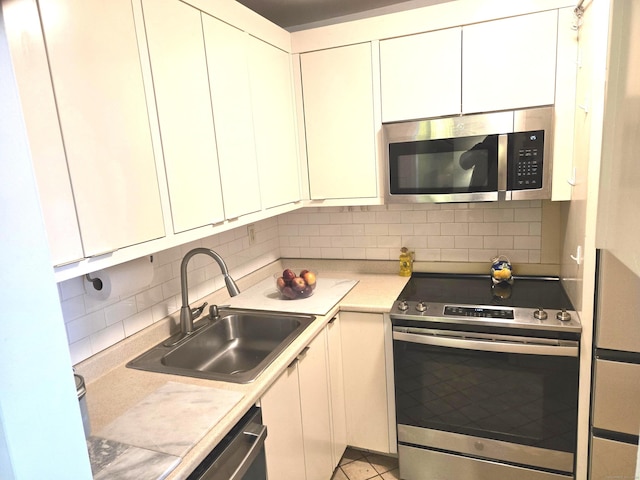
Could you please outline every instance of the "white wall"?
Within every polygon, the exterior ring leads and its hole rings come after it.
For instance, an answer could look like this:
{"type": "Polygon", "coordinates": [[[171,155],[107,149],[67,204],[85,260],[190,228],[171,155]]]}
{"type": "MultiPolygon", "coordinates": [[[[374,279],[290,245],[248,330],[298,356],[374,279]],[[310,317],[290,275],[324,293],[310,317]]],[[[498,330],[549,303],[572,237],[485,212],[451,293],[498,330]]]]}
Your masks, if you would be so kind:
{"type": "Polygon", "coordinates": [[[4,3],[0,3],[0,135],[0,206],[0,300],[3,306],[3,320],[0,332],[0,477],[4,480],[23,480],[54,478],[92,479],[79,407],[54,279],[49,251],[13,69],[10,58],[3,13],[4,3]]]}

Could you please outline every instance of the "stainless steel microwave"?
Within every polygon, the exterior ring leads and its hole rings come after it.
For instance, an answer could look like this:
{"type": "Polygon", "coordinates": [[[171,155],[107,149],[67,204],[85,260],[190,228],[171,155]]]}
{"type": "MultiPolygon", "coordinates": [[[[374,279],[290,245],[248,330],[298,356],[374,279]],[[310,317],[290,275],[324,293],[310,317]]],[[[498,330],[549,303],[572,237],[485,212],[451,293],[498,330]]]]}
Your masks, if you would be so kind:
{"type": "Polygon", "coordinates": [[[545,107],[483,114],[458,116],[416,121],[383,124],[386,168],[385,199],[387,203],[468,202],[510,200],[550,199],[551,194],[552,149],[553,133],[553,107],[545,107]]]}

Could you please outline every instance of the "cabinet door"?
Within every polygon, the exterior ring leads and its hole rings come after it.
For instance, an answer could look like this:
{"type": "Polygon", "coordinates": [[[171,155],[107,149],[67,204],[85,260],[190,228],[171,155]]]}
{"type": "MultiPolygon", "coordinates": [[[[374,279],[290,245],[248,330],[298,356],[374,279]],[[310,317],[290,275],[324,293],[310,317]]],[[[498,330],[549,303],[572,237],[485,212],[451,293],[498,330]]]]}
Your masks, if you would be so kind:
{"type": "Polygon", "coordinates": [[[340,319],[337,314],[329,323],[327,327],[327,345],[329,368],[329,384],[331,404],[331,418],[333,453],[333,463],[334,467],[338,465],[347,445],[346,420],[344,390],[342,349],[340,325],[340,319]]]}
{"type": "Polygon", "coordinates": [[[53,265],[59,265],[80,260],[84,257],[74,201],[53,90],[50,78],[49,68],[36,2],[13,2],[11,6],[3,6],[3,13],[19,90],[40,199],[53,265]]]}
{"type": "Polygon", "coordinates": [[[290,54],[253,37],[249,37],[251,95],[257,159],[260,179],[260,188],[263,208],[269,208],[301,200],[299,176],[299,164],[297,144],[293,85],[290,54]]]}
{"type": "Polygon", "coordinates": [[[310,343],[306,352],[300,359],[299,364],[300,397],[304,438],[304,444],[306,475],[306,480],[326,480],[332,477],[333,468],[333,451],[331,439],[331,425],[328,370],[327,363],[326,330],[322,330],[314,340],[310,343]]]}
{"type": "Polygon", "coordinates": [[[305,479],[305,461],[299,387],[297,362],[293,363],[274,383],[261,398],[262,419],[268,430],[265,446],[268,478],[272,480],[305,479]]]}
{"type": "Polygon", "coordinates": [[[235,218],[245,214],[260,210],[261,206],[259,181],[255,149],[247,57],[247,34],[225,23],[207,15],[202,14],[210,87],[217,143],[224,204],[226,218],[235,218]]]}
{"type": "Polygon", "coordinates": [[[377,163],[376,159],[371,47],[369,43],[348,46],[308,53],[300,55],[310,189],[310,199],[362,198],[377,196],[377,163]]]}
{"type": "Polygon", "coordinates": [[[345,402],[348,446],[386,453],[391,453],[389,423],[390,412],[387,400],[387,384],[384,318],[382,314],[376,314],[349,312],[340,312],[340,321],[344,371],[345,402]]]}
{"type": "Polygon", "coordinates": [[[556,44],[557,43],[558,13],[556,9],[544,12],[497,20],[463,27],[462,68],[462,112],[466,113],[501,110],[553,104],[555,96],[556,44]]]}
{"type": "Polygon", "coordinates": [[[213,120],[200,12],[184,3],[174,0],[144,0],[143,8],[164,156],[174,229],[176,233],[224,220],[224,215],[213,120]]]}
{"type": "Polygon", "coordinates": [[[383,122],[388,122],[442,116],[460,113],[462,80],[461,63],[462,40],[461,27],[380,41],[382,118],[383,122]]]}
{"type": "Polygon", "coordinates": [[[132,9],[129,0],[100,1],[96,0],[52,0],[39,3],[51,74],[85,256],[92,256],[164,236],[164,229],[159,191],[132,9]]]}

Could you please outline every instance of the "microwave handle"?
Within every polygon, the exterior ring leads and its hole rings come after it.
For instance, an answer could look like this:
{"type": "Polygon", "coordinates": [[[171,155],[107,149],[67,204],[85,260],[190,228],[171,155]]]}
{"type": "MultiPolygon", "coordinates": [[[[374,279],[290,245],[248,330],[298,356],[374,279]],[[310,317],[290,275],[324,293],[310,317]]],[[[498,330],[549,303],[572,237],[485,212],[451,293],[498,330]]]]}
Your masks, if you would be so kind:
{"type": "Polygon", "coordinates": [[[508,164],[508,135],[504,134],[498,135],[498,200],[508,200],[511,198],[507,198],[507,186],[508,164]]]}

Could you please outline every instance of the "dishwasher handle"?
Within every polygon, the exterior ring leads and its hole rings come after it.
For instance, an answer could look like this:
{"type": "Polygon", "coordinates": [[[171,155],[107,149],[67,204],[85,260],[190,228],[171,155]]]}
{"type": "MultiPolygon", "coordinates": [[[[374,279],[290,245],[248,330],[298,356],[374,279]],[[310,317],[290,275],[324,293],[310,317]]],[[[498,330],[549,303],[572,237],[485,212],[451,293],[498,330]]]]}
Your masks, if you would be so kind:
{"type": "MultiPolygon", "coordinates": [[[[246,422],[240,422],[221,443],[217,446],[188,478],[188,480],[246,480],[245,474],[253,467],[255,463],[264,463],[264,445],[267,434],[267,427],[261,423],[261,417],[259,412],[246,422]]],[[[255,465],[260,468],[254,468],[251,473],[252,477],[256,475],[258,471],[262,472],[267,466],[255,465]]],[[[260,479],[266,479],[266,472],[258,474],[260,479]]]]}
{"type": "MultiPolygon", "coordinates": [[[[245,441],[251,442],[251,445],[243,458],[235,470],[228,479],[229,480],[242,480],[244,475],[263,448],[267,433],[267,427],[263,425],[249,425],[247,429],[242,434],[245,441]]],[[[212,480],[227,480],[221,477],[215,478],[212,480]]]]}

